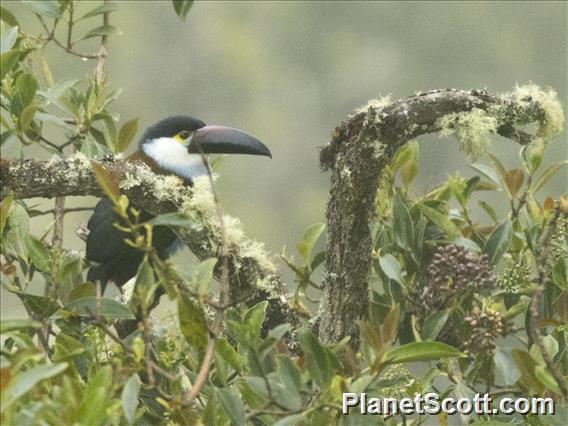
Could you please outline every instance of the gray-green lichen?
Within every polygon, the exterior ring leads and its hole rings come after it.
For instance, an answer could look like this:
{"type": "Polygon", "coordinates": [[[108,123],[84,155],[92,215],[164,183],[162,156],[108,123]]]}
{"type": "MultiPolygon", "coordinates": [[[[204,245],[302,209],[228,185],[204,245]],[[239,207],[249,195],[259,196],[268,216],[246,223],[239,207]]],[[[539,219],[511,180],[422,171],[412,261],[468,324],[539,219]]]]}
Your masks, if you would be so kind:
{"type": "Polygon", "coordinates": [[[546,144],[555,137],[563,130],[565,118],[563,109],[558,99],[557,93],[553,89],[543,90],[538,85],[532,84],[521,86],[517,86],[512,93],[513,97],[520,106],[531,101],[536,101],[544,111],[544,118],[540,123],[537,132],[537,136],[543,139],[546,144]]]}
{"type": "MultiPolygon", "coordinates": [[[[209,239],[216,244],[220,244],[222,239],[215,201],[209,176],[201,176],[194,179],[192,188],[185,187],[180,179],[174,176],[156,176],[146,165],[137,165],[135,170],[126,170],[120,185],[121,189],[127,190],[136,187],[141,187],[144,191],[152,194],[159,201],[171,201],[179,205],[179,212],[184,214],[202,224],[210,234],[209,239]]],[[[251,258],[261,267],[270,272],[274,272],[276,268],[269,255],[264,249],[263,244],[246,238],[239,220],[228,215],[223,215],[223,226],[229,247],[236,247],[239,258],[251,258]]]]}
{"type": "Polygon", "coordinates": [[[446,136],[455,135],[459,143],[461,149],[469,156],[474,159],[487,152],[490,142],[489,135],[495,133],[499,124],[497,119],[485,111],[478,108],[474,108],[470,111],[448,114],[437,120],[436,125],[440,128],[439,132],[440,136],[446,136]]]}
{"type": "Polygon", "coordinates": [[[383,97],[379,96],[378,98],[371,99],[363,106],[356,108],[355,114],[366,112],[370,110],[381,110],[392,103],[391,97],[392,96],[388,95],[383,97]]]}
{"type": "MultiPolygon", "coordinates": [[[[378,160],[383,157],[386,148],[380,137],[381,133],[381,125],[384,114],[384,108],[392,103],[390,95],[369,100],[365,106],[357,109],[355,113],[364,113],[365,115],[359,139],[359,144],[366,152],[370,152],[373,159],[378,160]]],[[[351,170],[347,169],[341,169],[342,177],[349,178],[351,170]]]]}
{"type": "Polygon", "coordinates": [[[533,84],[518,86],[511,92],[499,96],[502,102],[497,105],[493,105],[484,110],[476,108],[463,112],[448,114],[437,120],[436,124],[440,129],[440,136],[455,135],[460,144],[460,148],[468,154],[473,159],[486,152],[490,143],[490,135],[497,132],[500,126],[507,124],[512,125],[521,125],[533,122],[538,110],[542,110],[543,117],[538,124],[535,143],[548,143],[562,131],[564,124],[564,113],[555,91],[550,89],[544,90],[533,84]]]}

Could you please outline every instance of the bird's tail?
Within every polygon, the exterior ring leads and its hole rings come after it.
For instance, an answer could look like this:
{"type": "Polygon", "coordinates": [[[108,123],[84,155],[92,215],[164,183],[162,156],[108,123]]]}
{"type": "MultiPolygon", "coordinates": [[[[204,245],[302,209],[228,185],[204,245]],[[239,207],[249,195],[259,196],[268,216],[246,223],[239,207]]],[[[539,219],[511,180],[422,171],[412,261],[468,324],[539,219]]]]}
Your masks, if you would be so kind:
{"type": "Polygon", "coordinates": [[[97,282],[100,282],[101,288],[101,292],[104,292],[109,280],[108,274],[106,270],[103,265],[95,265],[90,267],[87,274],[87,281],[97,284],[97,282]]]}

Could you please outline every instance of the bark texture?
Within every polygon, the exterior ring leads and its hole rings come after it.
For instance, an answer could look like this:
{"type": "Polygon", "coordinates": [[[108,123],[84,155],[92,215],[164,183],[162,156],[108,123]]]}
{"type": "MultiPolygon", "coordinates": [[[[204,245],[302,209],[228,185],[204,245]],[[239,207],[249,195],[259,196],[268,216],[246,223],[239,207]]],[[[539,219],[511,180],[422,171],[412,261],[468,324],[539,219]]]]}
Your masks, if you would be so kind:
{"type": "Polygon", "coordinates": [[[323,170],[331,172],[331,185],[327,208],[328,245],[323,293],[318,316],[317,326],[320,339],[324,342],[337,342],[350,335],[352,347],[357,348],[359,339],[358,322],[367,316],[369,296],[368,291],[368,276],[371,264],[371,235],[370,226],[374,218],[376,193],[381,173],[399,147],[408,141],[424,134],[442,130],[444,117],[456,117],[457,124],[461,114],[476,113],[481,115],[495,125],[492,131],[524,145],[529,143],[536,137],[514,127],[533,122],[539,123],[538,137],[543,137],[551,124],[553,111],[548,111],[545,100],[555,100],[554,95],[548,99],[545,92],[518,89],[508,94],[495,95],[482,90],[467,91],[450,89],[427,92],[391,103],[371,101],[368,106],[353,115],[334,130],[330,141],[320,151],[320,164],[323,170]]]}

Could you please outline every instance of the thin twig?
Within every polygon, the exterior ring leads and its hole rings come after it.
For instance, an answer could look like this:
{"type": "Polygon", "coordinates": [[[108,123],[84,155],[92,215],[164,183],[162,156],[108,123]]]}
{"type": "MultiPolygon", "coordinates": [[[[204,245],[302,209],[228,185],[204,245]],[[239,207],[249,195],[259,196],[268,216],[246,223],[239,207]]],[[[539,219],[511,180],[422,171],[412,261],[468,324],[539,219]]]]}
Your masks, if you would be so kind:
{"type": "Polygon", "coordinates": [[[514,220],[519,216],[521,210],[527,202],[527,198],[531,188],[532,179],[533,177],[532,173],[527,175],[528,176],[525,190],[523,192],[519,198],[516,207],[513,198],[511,201],[512,210],[511,213],[511,219],[514,220]]]}
{"type": "Polygon", "coordinates": [[[55,26],[53,30],[49,30],[43,19],[40,15],[36,14],[40,22],[47,34],[47,41],[53,41],[56,45],[60,47],[68,53],[75,56],[79,57],[83,59],[99,59],[99,54],[87,54],[76,51],[68,47],[57,39],[54,34],[55,26]]]}
{"type": "MultiPolygon", "coordinates": [[[[108,35],[104,34],[101,37],[101,42],[99,50],[97,54],[97,61],[95,71],[95,79],[97,83],[100,87],[104,79],[104,70],[106,62],[107,56],[108,35]]],[[[109,24],[109,18],[110,12],[104,12],[103,15],[103,25],[106,26],[109,24]]],[[[105,5],[109,0],[104,0],[105,5]]]]}
{"type": "MultiPolygon", "coordinates": [[[[216,213],[218,217],[221,234],[221,245],[222,267],[219,292],[218,305],[222,306],[226,305],[229,294],[229,285],[228,281],[229,275],[229,266],[228,262],[229,254],[228,246],[221,207],[215,189],[211,169],[206,157],[200,146],[198,145],[199,151],[206,169],[211,187],[212,195],[214,200],[216,213]]],[[[184,397],[184,405],[191,404],[202,388],[208,376],[211,364],[213,360],[216,342],[224,320],[226,308],[224,309],[216,309],[214,320],[210,329],[210,333],[204,357],[198,374],[192,386],[184,397]]]]}
{"type": "MultiPolygon", "coordinates": [[[[130,347],[121,339],[116,335],[101,321],[97,321],[96,318],[92,318],[92,323],[99,328],[110,338],[115,342],[119,344],[126,352],[136,357],[135,351],[130,347]]],[[[147,366],[162,376],[171,381],[177,380],[181,378],[181,373],[175,376],[158,365],[151,359],[145,356],[142,359],[147,366]]]]}
{"type": "MultiPolygon", "coordinates": [[[[64,208],[63,211],[65,214],[70,213],[76,212],[91,211],[95,208],[93,207],[75,207],[73,208],[64,208]]],[[[57,209],[53,208],[55,209],[51,209],[43,211],[34,212],[34,216],[40,216],[50,214],[55,214],[57,209]]]]}

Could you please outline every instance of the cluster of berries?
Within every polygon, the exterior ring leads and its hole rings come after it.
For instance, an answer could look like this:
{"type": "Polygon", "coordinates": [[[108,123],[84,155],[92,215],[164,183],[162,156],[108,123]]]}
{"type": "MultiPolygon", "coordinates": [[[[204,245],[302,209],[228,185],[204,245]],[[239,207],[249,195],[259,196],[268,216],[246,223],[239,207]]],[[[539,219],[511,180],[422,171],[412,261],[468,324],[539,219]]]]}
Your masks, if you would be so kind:
{"type": "Polygon", "coordinates": [[[464,349],[471,354],[477,355],[480,354],[491,354],[495,348],[495,340],[500,337],[504,337],[513,332],[511,322],[499,312],[488,309],[482,310],[476,307],[469,316],[464,317],[466,323],[471,328],[471,333],[469,337],[464,343],[464,349]]]}
{"type": "Polygon", "coordinates": [[[530,288],[531,280],[530,276],[531,274],[531,270],[530,266],[525,266],[518,264],[506,268],[499,276],[498,281],[499,288],[501,288],[509,293],[517,293],[525,289],[530,288]]]}
{"type": "Polygon", "coordinates": [[[464,296],[471,293],[494,289],[496,285],[496,279],[489,263],[489,259],[487,255],[478,256],[461,246],[450,244],[450,245],[438,247],[427,270],[427,280],[422,292],[421,299],[426,306],[437,310],[444,309],[454,296],[464,296]]]}

